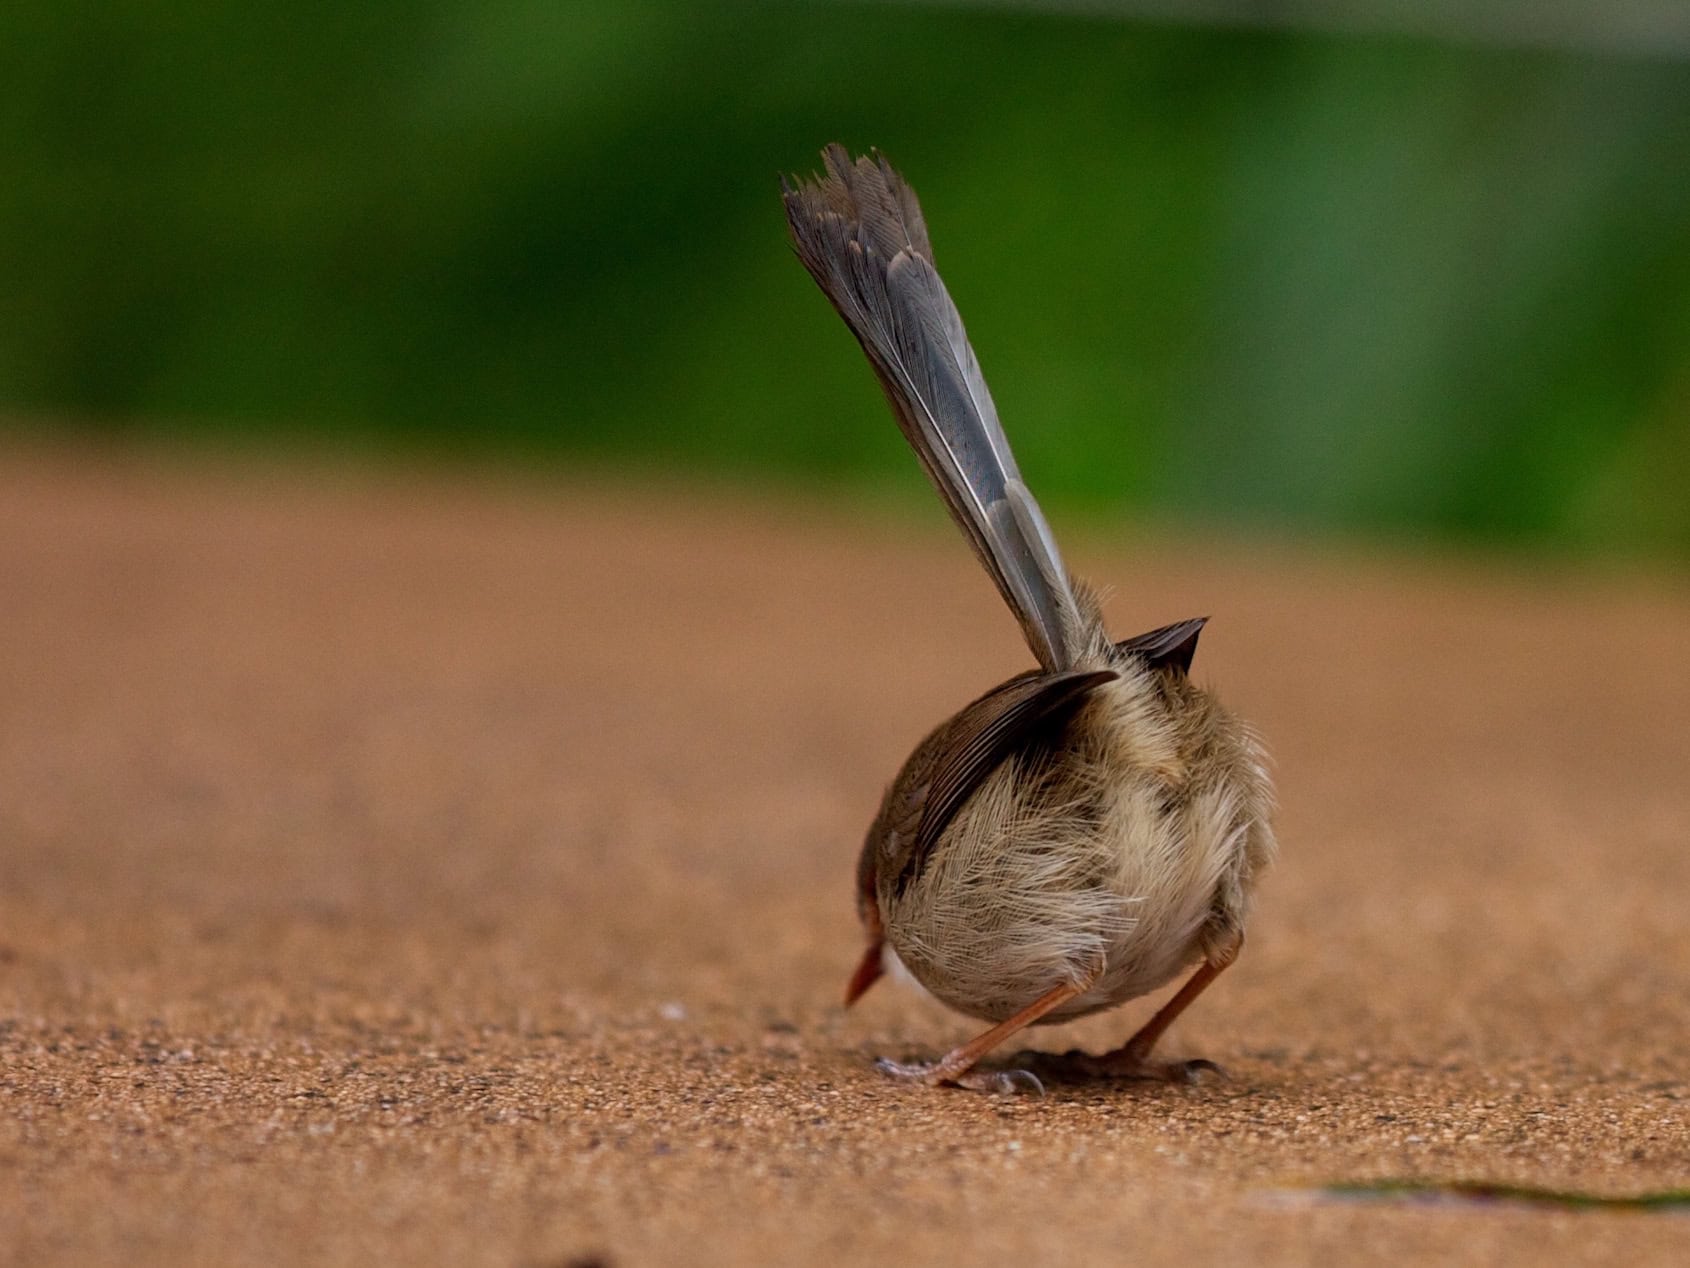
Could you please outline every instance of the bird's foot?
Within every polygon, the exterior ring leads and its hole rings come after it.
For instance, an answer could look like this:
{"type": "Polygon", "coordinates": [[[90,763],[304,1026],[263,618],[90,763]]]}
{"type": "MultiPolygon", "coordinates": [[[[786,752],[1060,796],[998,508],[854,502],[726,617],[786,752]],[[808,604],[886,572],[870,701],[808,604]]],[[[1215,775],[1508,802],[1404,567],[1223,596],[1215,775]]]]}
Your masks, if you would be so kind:
{"type": "Polygon", "coordinates": [[[1039,1078],[1027,1069],[983,1070],[971,1067],[957,1068],[954,1063],[945,1059],[924,1063],[902,1063],[883,1058],[876,1061],[876,1068],[894,1080],[937,1086],[949,1084],[969,1090],[1005,1095],[1014,1095],[1024,1090],[1043,1096],[1045,1089],[1039,1078]]]}
{"type": "Polygon", "coordinates": [[[1215,1062],[1200,1058],[1170,1061],[1152,1059],[1147,1052],[1140,1052],[1130,1045],[1105,1054],[1095,1055],[1078,1050],[1060,1054],[1029,1052],[1018,1054],[1017,1060],[1045,1073],[1047,1077],[1079,1081],[1108,1079],[1194,1084],[1213,1078],[1226,1078],[1225,1071],[1215,1062]]]}

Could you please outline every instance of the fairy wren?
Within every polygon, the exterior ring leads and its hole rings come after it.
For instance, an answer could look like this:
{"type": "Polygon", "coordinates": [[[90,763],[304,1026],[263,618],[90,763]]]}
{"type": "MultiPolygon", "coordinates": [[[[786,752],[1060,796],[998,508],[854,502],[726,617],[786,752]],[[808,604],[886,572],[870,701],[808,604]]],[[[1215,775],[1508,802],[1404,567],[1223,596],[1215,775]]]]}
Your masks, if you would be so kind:
{"type": "Polygon", "coordinates": [[[975,1063],[1024,1026],[1077,1018],[1154,991],[1195,963],[1193,976],[1122,1048],[1097,1057],[1075,1052],[1051,1060],[1061,1070],[1094,1076],[1188,1078],[1211,1062],[1154,1062],[1150,1050],[1171,1021],[1237,956],[1255,883],[1275,853],[1272,789],[1262,748],[1250,730],[1188,676],[1204,617],[1181,621],[1119,642],[1108,637],[1094,591],[1066,570],[1044,515],[1022,479],[959,315],[936,269],[924,219],[913,191],[880,154],[856,158],[833,144],[823,152],[825,176],[782,184],[787,218],[798,257],[861,344],[907,441],[1015,617],[1037,664],[966,705],[919,742],[886,793],[858,857],[857,906],[868,944],[847,989],[847,1005],[872,985],[892,955],[939,1001],[993,1025],[975,1039],[928,1063],[878,1062],[895,1079],[1003,1091],[1038,1081],[1028,1070],[980,1071],[975,1063]]]}

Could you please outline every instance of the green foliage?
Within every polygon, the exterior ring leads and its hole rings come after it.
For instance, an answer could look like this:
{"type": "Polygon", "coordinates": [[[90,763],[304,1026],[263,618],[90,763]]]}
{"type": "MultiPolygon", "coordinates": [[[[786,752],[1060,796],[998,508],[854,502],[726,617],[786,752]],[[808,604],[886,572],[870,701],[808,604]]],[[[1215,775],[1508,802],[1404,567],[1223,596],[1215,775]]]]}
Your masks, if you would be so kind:
{"type": "Polygon", "coordinates": [[[17,0],[0,20],[0,400],[11,412],[85,416],[93,428],[199,428],[559,461],[604,460],[847,481],[915,478],[854,347],[787,253],[775,185],[781,171],[812,169],[824,140],[884,148],[921,190],[944,267],[1032,481],[1049,500],[1169,515],[1376,533],[1429,532],[1690,555],[1690,72],[1670,62],[1436,46],[1423,42],[1187,29],[984,11],[503,2],[261,6],[131,0],[88,11],[17,0]]]}

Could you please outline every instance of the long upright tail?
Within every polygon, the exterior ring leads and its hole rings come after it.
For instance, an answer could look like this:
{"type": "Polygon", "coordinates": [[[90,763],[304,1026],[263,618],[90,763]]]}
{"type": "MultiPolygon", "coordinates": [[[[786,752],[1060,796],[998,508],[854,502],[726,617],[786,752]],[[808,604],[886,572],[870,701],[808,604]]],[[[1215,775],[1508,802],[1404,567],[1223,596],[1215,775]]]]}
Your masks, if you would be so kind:
{"type": "Polygon", "coordinates": [[[836,143],[822,151],[827,175],[814,181],[782,184],[789,227],[799,258],[862,345],[908,442],[1019,622],[1029,647],[1046,670],[1067,670],[1087,639],[1080,611],[1049,526],[1021,476],[958,313],[936,269],[922,214],[914,193],[880,155],[852,158],[836,143]]]}

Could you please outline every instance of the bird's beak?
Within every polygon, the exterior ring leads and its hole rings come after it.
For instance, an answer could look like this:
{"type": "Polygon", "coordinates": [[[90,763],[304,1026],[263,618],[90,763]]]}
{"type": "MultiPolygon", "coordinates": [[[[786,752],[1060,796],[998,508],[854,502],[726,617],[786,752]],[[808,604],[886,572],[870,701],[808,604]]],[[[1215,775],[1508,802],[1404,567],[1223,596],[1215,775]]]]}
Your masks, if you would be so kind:
{"type": "Polygon", "coordinates": [[[844,1003],[848,1008],[883,975],[883,939],[876,937],[870,942],[849,981],[846,989],[844,1003]]]}

